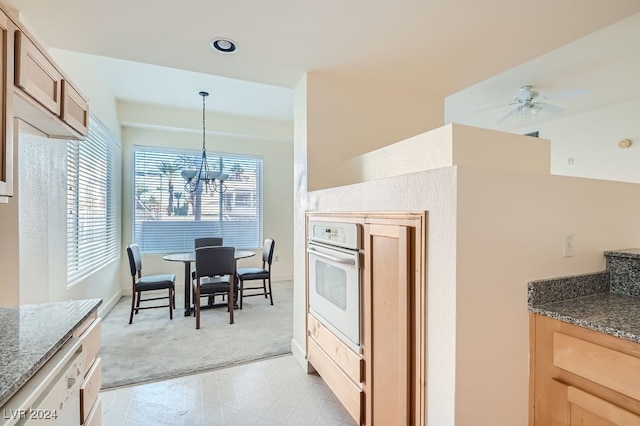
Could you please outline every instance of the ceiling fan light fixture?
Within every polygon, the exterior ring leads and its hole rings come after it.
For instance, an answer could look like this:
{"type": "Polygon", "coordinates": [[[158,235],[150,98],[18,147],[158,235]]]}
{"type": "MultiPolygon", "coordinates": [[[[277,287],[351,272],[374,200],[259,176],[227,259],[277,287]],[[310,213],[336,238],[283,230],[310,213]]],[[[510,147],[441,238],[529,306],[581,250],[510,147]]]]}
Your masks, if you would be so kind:
{"type": "Polygon", "coordinates": [[[537,114],[542,108],[541,106],[534,103],[527,102],[520,105],[517,109],[518,114],[520,117],[527,118],[531,117],[537,114]]]}
{"type": "Polygon", "coordinates": [[[226,54],[230,54],[236,52],[238,47],[237,48],[237,43],[232,40],[228,38],[219,37],[211,40],[210,43],[211,48],[218,52],[226,54]]]}

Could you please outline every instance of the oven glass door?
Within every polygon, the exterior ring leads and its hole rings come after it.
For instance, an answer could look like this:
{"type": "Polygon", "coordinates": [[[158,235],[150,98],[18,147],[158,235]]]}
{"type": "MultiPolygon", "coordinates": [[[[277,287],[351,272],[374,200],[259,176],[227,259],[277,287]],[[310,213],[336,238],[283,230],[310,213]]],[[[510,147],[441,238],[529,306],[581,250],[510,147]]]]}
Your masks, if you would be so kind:
{"type": "Polygon", "coordinates": [[[360,347],[360,282],[359,255],[357,251],[335,249],[309,244],[308,254],[309,266],[309,299],[310,309],[315,317],[355,350],[359,351],[360,347]]]}

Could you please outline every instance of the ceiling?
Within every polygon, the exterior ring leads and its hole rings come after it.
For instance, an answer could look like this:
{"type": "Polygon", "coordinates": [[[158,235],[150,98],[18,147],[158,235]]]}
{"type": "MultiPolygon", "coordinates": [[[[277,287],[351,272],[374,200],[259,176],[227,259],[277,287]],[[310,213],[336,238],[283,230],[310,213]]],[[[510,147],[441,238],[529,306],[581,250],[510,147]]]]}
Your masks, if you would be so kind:
{"type": "Polygon", "coordinates": [[[445,110],[446,121],[505,131],[515,130],[579,113],[640,98],[640,44],[633,41],[640,40],[640,12],[605,28],[467,88],[448,97],[445,110]],[[532,85],[534,90],[538,91],[541,101],[566,110],[559,115],[543,110],[529,118],[513,116],[501,121],[515,106],[514,96],[521,85],[532,85]]]}
{"type": "MultiPolygon", "coordinates": [[[[200,89],[213,94],[206,104],[214,110],[288,120],[293,116],[293,89],[305,72],[332,72],[357,76],[359,80],[446,98],[567,44],[640,11],[638,0],[539,0],[533,3],[520,0],[349,0],[329,0],[318,2],[291,0],[239,0],[231,2],[196,0],[180,3],[163,0],[55,0],[9,0],[48,47],[87,54],[99,61],[110,76],[110,86],[116,97],[127,100],[198,108],[201,104],[200,89]],[[214,52],[209,46],[209,40],[220,36],[232,38],[240,47],[233,56],[214,52]]],[[[508,86],[488,87],[486,98],[473,105],[484,107],[510,100],[513,93],[521,84],[551,82],[548,89],[566,89],[590,84],[565,77],[576,73],[575,64],[555,63],[551,73],[546,63],[540,70],[535,63],[527,70],[526,81],[520,76],[509,76],[508,86]]],[[[605,47],[590,59],[595,67],[609,48],[605,47]]]]}

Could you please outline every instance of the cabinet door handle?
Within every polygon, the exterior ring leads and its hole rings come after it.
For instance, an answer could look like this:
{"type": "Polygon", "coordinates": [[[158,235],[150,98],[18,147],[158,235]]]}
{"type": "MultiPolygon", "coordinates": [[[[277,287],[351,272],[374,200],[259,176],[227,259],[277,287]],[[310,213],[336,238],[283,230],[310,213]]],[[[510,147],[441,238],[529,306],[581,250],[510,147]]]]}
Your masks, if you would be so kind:
{"type": "Polygon", "coordinates": [[[67,385],[68,389],[72,388],[75,384],[76,382],[76,378],[74,377],[68,377],[67,380],[67,385]]]}

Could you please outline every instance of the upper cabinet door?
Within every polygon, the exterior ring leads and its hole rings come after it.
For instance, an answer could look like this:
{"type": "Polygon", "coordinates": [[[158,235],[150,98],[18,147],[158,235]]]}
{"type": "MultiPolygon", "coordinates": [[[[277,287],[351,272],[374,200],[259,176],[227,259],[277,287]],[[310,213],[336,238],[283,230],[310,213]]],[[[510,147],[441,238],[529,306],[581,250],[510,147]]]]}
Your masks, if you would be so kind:
{"type": "Polygon", "coordinates": [[[15,27],[12,21],[8,19],[7,15],[0,11],[0,120],[0,197],[13,196],[13,131],[12,127],[13,123],[13,99],[12,95],[13,91],[14,49],[14,39],[15,27]]]}
{"type": "Polygon", "coordinates": [[[15,84],[22,89],[34,99],[54,114],[60,116],[61,114],[61,107],[62,75],[56,67],[42,51],[22,32],[16,30],[15,49],[16,47],[15,80],[15,84]]]}
{"type": "Polygon", "coordinates": [[[62,104],[61,119],[85,137],[88,133],[88,124],[89,119],[88,104],[86,100],[71,84],[68,80],[62,80],[62,104]]]}

